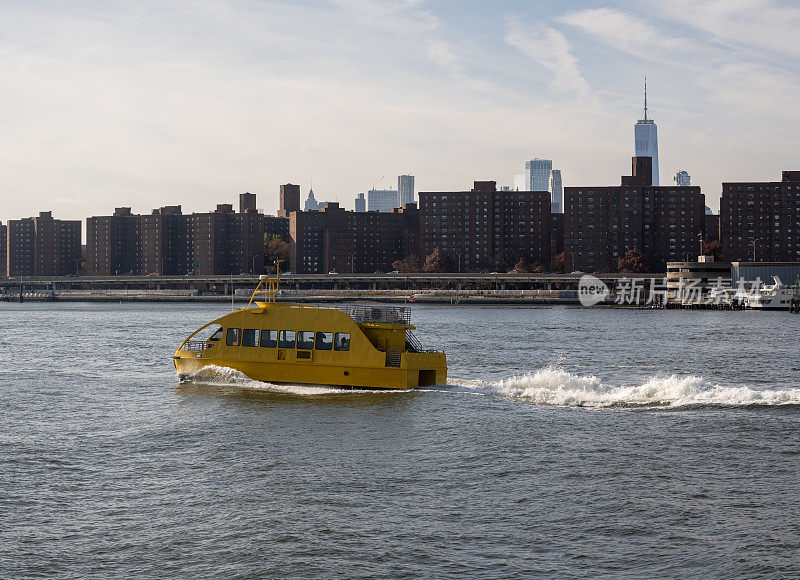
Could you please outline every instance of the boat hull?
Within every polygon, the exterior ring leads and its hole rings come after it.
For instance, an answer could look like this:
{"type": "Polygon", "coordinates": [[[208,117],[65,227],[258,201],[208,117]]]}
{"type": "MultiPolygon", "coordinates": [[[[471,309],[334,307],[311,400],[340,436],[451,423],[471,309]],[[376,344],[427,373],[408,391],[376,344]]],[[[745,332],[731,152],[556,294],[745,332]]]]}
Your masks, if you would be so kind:
{"type": "Polygon", "coordinates": [[[178,351],[173,358],[176,370],[181,379],[191,378],[204,368],[213,366],[230,368],[240,372],[251,379],[265,382],[316,385],[324,384],[333,386],[382,389],[406,389],[429,385],[445,384],[447,379],[446,356],[442,353],[403,353],[400,367],[380,367],[326,364],[310,364],[306,361],[296,363],[292,361],[269,362],[207,358],[198,358],[194,352],[178,351]]]}

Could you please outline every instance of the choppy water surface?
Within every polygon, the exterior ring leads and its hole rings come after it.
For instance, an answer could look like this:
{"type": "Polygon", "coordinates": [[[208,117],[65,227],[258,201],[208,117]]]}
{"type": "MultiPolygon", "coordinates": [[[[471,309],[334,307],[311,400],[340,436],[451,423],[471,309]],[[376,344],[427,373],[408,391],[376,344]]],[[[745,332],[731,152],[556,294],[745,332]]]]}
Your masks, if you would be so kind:
{"type": "Polygon", "coordinates": [[[263,576],[284,577],[441,577],[620,576],[793,577],[800,575],[800,317],[784,313],[668,311],[414,305],[414,319],[424,344],[447,349],[451,384],[418,391],[370,392],[266,385],[224,370],[205,382],[178,386],[170,356],[182,337],[227,309],[218,305],[0,304],[0,377],[0,577],[263,576]]]}

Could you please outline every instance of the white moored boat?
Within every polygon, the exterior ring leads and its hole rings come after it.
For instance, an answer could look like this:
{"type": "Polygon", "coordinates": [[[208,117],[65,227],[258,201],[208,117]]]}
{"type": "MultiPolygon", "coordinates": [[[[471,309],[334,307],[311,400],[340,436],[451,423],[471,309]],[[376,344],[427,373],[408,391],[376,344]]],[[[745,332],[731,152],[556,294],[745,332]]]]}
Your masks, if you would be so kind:
{"type": "Polygon", "coordinates": [[[744,299],[745,307],[753,309],[789,310],[796,293],[794,288],[783,284],[778,276],[772,276],[774,283],[773,285],[762,285],[762,287],[746,295],[744,299]]]}

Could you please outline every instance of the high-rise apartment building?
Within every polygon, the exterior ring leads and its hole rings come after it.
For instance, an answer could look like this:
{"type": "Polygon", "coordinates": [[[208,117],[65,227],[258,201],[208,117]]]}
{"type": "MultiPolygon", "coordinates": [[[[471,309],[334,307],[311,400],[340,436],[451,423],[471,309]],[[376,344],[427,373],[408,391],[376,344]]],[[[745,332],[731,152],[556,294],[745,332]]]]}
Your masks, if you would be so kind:
{"type": "Polygon", "coordinates": [[[644,102],[644,119],[638,120],[634,127],[635,145],[635,157],[650,157],[652,160],[652,186],[659,186],[658,142],[657,137],[657,127],[653,120],[648,118],[646,81],[645,79],[644,102]]]}
{"type": "Polygon", "coordinates": [[[355,212],[366,212],[366,201],[364,193],[359,193],[355,199],[355,212]]]}
{"type": "Polygon", "coordinates": [[[652,159],[648,157],[634,157],[632,175],[623,177],[620,186],[589,187],[565,187],[565,209],[564,232],[565,266],[566,270],[597,271],[608,272],[617,270],[617,261],[630,250],[637,249],[649,257],[652,271],[665,271],[667,261],[683,261],[698,255],[700,238],[703,234],[705,200],[699,187],[654,187],[650,185],[652,181],[652,159]]]}
{"type": "Polygon", "coordinates": [[[247,213],[257,213],[256,202],[256,195],[250,192],[247,192],[239,194],[239,204],[240,210],[238,211],[242,214],[247,213]]]}
{"type": "Polygon", "coordinates": [[[280,204],[278,214],[279,217],[288,218],[289,214],[294,211],[300,211],[300,189],[299,185],[289,184],[280,185],[280,204]]]}
{"type": "Polygon", "coordinates": [[[415,203],[415,187],[414,182],[416,178],[412,175],[400,175],[398,178],[398,187],[399,207],[403,207],[407,204],[411,203],[415,203]]]}
{"type": "Polygon", "coordinates": [[[398,194],[398,190],[382,190],[370,189],[367,193],[367,208],[369,212],[376,211],[386,213],[390,212],[395,208],[399,207],[398,194]]]}
{"type": "Polygon", "coordinates": [[[550,227],[550,194],[546,191],[498,191],[494,181],[477,181],[471,191],[441,192],[420,192],[420,256],[422,260],[437,248],[449,259],[452,271],[478,271],[486,269],[511,269],[522,257],[532,264],[549,265],[551,240],[550,227]]]}
{"type": "Polygon", "coordinates": [[[550,180],[552,168],[552,160],[535,158],[525,162],[525,190],[530,191],[545,191],[550,192],[550,180]]]}
{"type": "Polygon", "coordinates": [[[563,186],[562,182],[561,171],[557,169],[551,170],[549,183],[551,198],[551,211],[554,213],[563,213],[563,186]]]}
{"type": "Polygon", "coordinates": [[[731,261],[800,261],[800,171],[783,171],[781,182],[727,182],[722,184],[723,188],[720,204],[720,239],[724,255],[731,261]]]}
{"type": "Polygon", "coordinates": [[[141,275],[153,273],[176,275],[191,273],[203,275],[224,275],[246,273],[258,274],[264,272],[264,235],[269,234],[288,238],[288,218],[265,216],[255,210],[255,195],[250,194],[240,199],[240,212],[235,214],[232,204],[221,204],[212,212],[183,215],[180,206],[167,206],[154,210],[148,215],[132,215],[130,208],[117,208],[112,216],[95,216],[87,219],[87,248],[86,271],[92,275],[141,275]]]}
{"type": "Polygon", "coordinates": [[[6,260],[7,264],[6,271],[8,276],[59,276],[77,274],[81,255],[81,221],[53,219],[51,212],[40,212],[39,216],[17,220],[9,220],[7,226],[6,260]]]}
{"type": "Polygon", "coordinates": [[[293,212],[290,217],[291,270],[296,273],[358,272],[365,273],[391,270],[393,261],[417,254],[418,242],[417,233],[419,221],[418,209],[410,203],[401,210],[396,208],[389,212],[351,212],[339,207],[338,203],[329,203],[320,212],[293,212]]]}

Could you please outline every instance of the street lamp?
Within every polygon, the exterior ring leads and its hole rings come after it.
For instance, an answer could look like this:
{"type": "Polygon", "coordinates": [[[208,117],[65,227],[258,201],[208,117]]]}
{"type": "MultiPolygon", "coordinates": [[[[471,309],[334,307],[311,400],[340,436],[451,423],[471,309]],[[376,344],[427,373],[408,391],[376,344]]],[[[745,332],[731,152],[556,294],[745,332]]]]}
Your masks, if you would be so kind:
{"type": "Polygon", "coordinates": [[[753,262],[756,262],[756,243],[762,241],[762,239],[758,238],[754,238],[751,243],[752,243],[753,249],[753,262]]]}

